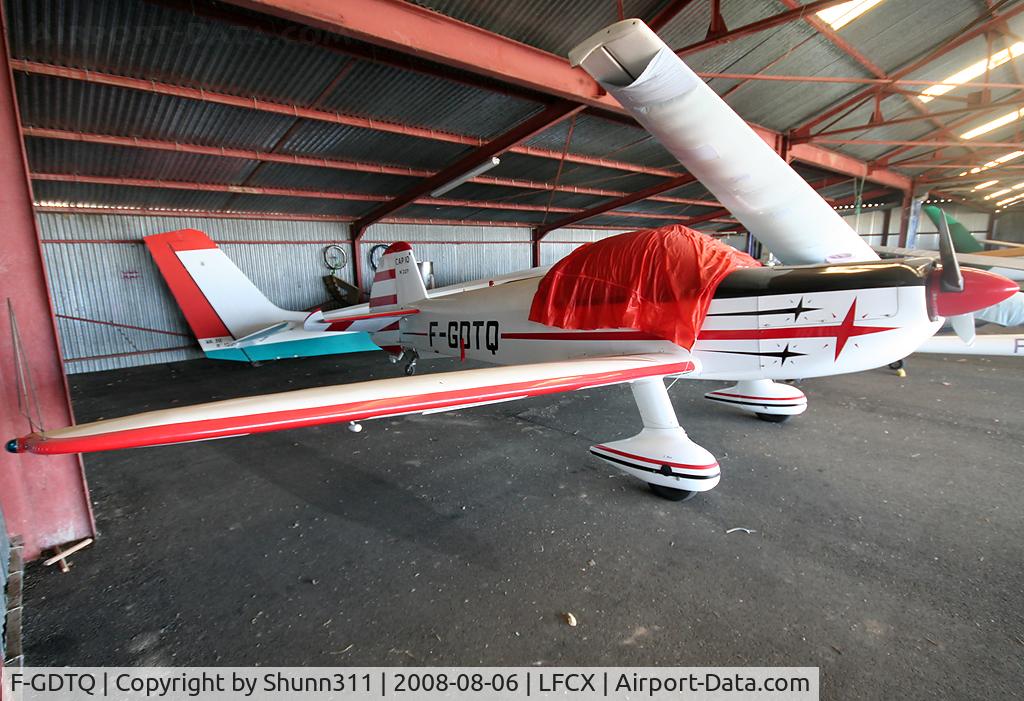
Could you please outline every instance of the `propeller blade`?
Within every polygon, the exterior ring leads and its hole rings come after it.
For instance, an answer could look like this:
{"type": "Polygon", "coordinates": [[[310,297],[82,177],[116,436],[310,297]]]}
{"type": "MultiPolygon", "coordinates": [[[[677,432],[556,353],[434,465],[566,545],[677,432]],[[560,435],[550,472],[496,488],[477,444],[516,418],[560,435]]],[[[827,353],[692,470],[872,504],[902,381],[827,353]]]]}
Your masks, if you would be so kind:
{"type": "Polygon", "coordinates": [[[937,223],[939,231],[939,249],[942,266],[941,285],[942,290],[946,292],[962,292],[964,288],[964,280],[957,258],[949,225],[944,211],[940,209],[937,223]]]}
{"type": "Polygon", "coordinates": [[[950,317],[949,320],[953,329],[961,340],[968,346],[972,346],[975,341],[976,333],[974,315],[970,313],[950,317]]]}

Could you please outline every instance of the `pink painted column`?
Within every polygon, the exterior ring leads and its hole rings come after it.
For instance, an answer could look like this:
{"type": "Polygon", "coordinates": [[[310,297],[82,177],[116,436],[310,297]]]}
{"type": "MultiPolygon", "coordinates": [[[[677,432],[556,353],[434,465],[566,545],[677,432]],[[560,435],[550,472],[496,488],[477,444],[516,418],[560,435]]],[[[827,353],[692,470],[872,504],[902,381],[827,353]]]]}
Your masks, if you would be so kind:
{"type": "MultiPolygon", "coordinates": [[[[13,306],[44,425],[48,428],[65,426],[73,422],[44,264],[32,204],[32,197],[7,44],[6,17],[3,20],[0,78],[0,210],[3,214],[3,235],[0,241],[0,436],[4,441],[26,433],[28,421],[18,410],[19,392],[14,364],[14,350],[7,308],[8,299],[13,306]]],[[[9,532],[24,537],[26,560],[37,558],[43,550],[95,534],[86,484],[80,458],[74,455],[47,457],[9,453],[0,451],[0,500],[9,532]]]]}

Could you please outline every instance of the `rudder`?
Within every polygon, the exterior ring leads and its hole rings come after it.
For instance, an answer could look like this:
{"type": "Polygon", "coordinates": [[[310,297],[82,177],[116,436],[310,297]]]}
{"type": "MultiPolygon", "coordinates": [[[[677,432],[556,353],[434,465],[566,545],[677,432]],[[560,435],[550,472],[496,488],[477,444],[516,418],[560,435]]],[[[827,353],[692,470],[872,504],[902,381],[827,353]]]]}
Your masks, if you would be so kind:
{"type": "Polygon", "coordinates": [[[296,317],[296,313],[283,310],[272,303],[265,296],[204,232],[193,229],[185,229],[143,237],[144,241],[193,332],[199,340],[228,337],[240,338],[273,324],[296,317]]]}
{"type": "Polygon", "coordinates": [[[429,298],[411,246],[404,242],[397,242],[392,244],[385,250],[371,286],[369,305],[371,309],[383,307],[407,305],[429,298]]]}

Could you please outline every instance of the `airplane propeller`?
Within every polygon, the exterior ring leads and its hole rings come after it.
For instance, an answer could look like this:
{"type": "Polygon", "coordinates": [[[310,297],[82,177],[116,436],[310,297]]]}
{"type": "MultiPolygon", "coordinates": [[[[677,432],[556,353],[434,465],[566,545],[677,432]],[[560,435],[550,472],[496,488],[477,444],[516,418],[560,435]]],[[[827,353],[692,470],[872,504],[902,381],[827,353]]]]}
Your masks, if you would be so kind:
{"type": "Polygon", "coordinates": [[[964,288],[964,279],[956,254],[951,233],[945,213],[940,209],[940,216],[938,221],[940,261],[943,267],[941,281],[943,291],[952,292],[962,292],[964,288]]]}
{"type": "MultiPolygon", "coordinates": [[[[942,292],[963,292],[965,288],[964,277],[957,259],[952,236],[945,213],[940,208],[938,221],[940,261],[942,265],[940,284],[942,292]]],[[[951,325],[956,334],[966,345],[971,346],[975,340],[975,322],[973,312],[949,317],[951,325]]]]}

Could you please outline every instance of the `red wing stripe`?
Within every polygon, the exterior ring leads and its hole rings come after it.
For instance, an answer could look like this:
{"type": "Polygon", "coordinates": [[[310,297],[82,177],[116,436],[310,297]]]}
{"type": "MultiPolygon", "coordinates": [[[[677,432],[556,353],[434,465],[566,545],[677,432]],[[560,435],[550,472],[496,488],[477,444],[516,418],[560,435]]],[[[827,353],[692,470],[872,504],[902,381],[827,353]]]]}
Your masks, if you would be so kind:
{"type": "Polygon", "coordinates": [[[222,320],[176,254],[175,250],[196,250],[217,249],[216,245],[200,232],[189,230],[182,230],[173,232],[145,237],[144,241],[194,334],[199,338],[212,338],[232,336],[222,320]]]}
{"type": "MultiPolygon", "coordinates": [[[[843,326],[834,325],[830,326],[788,327],[781,328],[705,330],[700,331],[698,340],[769,340],[799,338],[837,337],[837,332],[843,332],[843,326]]],[[[850,331],[849,336],[863,335],[893,330],[893,327],[854,327],[850,331]]]]}
{"type": "Polygon", "coordinates": [[[807,398],[802,394],[798,396],[788,397],[762,397],[736,394],[718,391],[713,391],[708,394],[738,398],[768,401],[786,401],[803,400],[807,398]]]}
{"type": "Polygon", "coordinates": [[[658,365],[489,386],[350,402],[324,406],[264,412],[249,415],[205,419],[130,429],[117,430],[93,435],[48,438],[34,434],[18,440],[19,450],[42,454],[77,453],[205,440],[236,435],[267,432],[308,426],[414,413],[477,402],[489,403],[525,396],[537,396],[658,375],[691,372],[694,368],[692,361],[677,361],[658,365]]]}
{"type": "Polygon", "coordinates": [[[597,445],[595,448],[632,459],[637,460],[656,465],[666,465],[676,468],[696,470],[706,470],[718,468],[719,464],[717,462],[704,465],[697,465],[677,463],[665,460],[655,460],[649,457],[637,455],[602,445],[597,445]]]}

